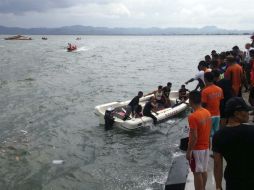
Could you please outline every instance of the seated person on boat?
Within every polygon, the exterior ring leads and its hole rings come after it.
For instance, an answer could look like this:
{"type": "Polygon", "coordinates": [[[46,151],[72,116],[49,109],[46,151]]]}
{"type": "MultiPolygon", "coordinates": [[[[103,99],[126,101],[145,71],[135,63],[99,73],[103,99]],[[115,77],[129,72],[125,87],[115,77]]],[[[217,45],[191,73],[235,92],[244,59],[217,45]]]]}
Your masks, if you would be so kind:
{"type": "Polygon", "coordinates": [[[188,94],[189,90],[185,88],[185,85],[181,85],[181,88],[179,90],[179,100],[182,102],[187,100],[188,98],[188,94]]]}
{"type": "Polygon", "coordinates": [[[143,117],[142,108],[141,104],[140,106],[139,104],[135,109],[134,114],[135,119],[136,118],[140,118],[143,117]]]}
{"type": "Polygon", "coordinates": [[[153,112],[157,115],[159,114],[156,112],[157,110],[156,100],[155,97],[151,97],[149,101],[145,104],[143,111],[143,115],[149,117],[151,117],[153,119],[153,123],[156,124],[157,124],[157,118],[151,113],[153,112]]]}
{"type": "Polygon", "coordinates": [[[167,86],[163,87],[163,89],[162,89],[165,99],[165,107],[168,108],[166,107],[171,107],[171,103],[169,98],[171,90],[172,84],[173,83],[169,82],[168,81],[167,86]]]}
{"type": "Polygon", "coordinates": [[[164,88],[160,85],[159,87],[158,85],[158,89],[152,92],[147,94],[146,96],[149,95],[154,94],[155,100],[158,105],[159,108],[164,108],[164,107],[166,103],[166,99],[165,97],[162,89],[164,88]]]}
{"type": "Polygon", "coordinates": [[[134,116],[134,112],[135,110],[139,105],[139,99],[143,96],[143,92],[141,91],[139,91],[137,96],[134,97],[127,106],[126,109],[126,111],[125,116],[123,120],[125,120],[130,116],[131,112],[133,117],[134,116]]]}

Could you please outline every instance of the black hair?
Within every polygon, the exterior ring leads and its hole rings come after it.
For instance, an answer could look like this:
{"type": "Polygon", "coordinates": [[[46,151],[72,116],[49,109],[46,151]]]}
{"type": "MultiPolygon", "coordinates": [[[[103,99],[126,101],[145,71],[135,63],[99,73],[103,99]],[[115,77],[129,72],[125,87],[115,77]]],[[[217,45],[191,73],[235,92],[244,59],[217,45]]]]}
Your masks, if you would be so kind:
{"type": "Polygon", "coordinates": [[[226,61],[229,63],[233,63],[237,60],[234,59],[236,58],[234,57],[231,55],[230,57],[230,55],[226,57],[226,61]]]}
{"type": "Polygon", "coordinates": [[[211,61],[211,59],[210,55],[206,55],[205,58],[205,60],[210,59],[211,61]]]}
{"type": "Polygon", "coordinates": [[[160,85],[159,84],[158,89],[162,89],[164,87],[160,85]]]}
{"type": "Polygon", "coordinates": [[[202,61],[199,62],[199,66],[202,67],[202,66],[206,67],[206,62],[202,60],[202,61]]]}
{"type": "Polygon", "coordinates": [[[226,57],[226,52],[221,52],[219,55],[220,60],[221,59],[225,59],[226,57]]]}
{"type": "Polygon", "coordinates": [[[239,50],[239,47],[237,46],[232,47],[233,50],[239,50]]]}
{"type": "Polygon", "coordinates": [[[231,55],[235,57],[238,55],[236,51],[231,51],[231,55]]]}
{"type": "Polygon", "coordinates": [[[218,67],[218,61],[216,60],[212,60],[210,64],[212,67],[218,67]]]}
{"type": "Polygon", "coordinates": [[[189,93],[189,98],[192,103],[196,105],[201,104],[201,93],[198,91],[194,90],[189,93]]]}
{"type": "Polygon", "coordinates": [[[216,78],[220,76],[220,72],[217,70],[213,70],[212,73],[215,79],[216,78]]]}
{"type": "Polygon", "coordinates": [[[211,72],[207,72],[204,74],[204,78],[209,82],[213,82],[214,78],[213,73],[211,72]]]}
{"type": "Polygon", "coordinates": [[[213,53],[213,58],[217,58],[215,59],[219,58],[219,56],[216,52],[214,55],[213,53]]]}
{"type": "Polygon", "coordinates": [[[172,85],[172,84],[173,83],[169,82],[168,81],[167,86],[172,85]]]}
{"type": "Polygon", "coordinates": [[[230,51],[226,51],[225,54],[225,56],[230,56],[231,55],[230,51]]]}
{"type": "Polygon", "coordinates": [[[143,93],[144,92],[140,91],[139,90],[138,95],[142,95],[143,97],[143,93]]]}

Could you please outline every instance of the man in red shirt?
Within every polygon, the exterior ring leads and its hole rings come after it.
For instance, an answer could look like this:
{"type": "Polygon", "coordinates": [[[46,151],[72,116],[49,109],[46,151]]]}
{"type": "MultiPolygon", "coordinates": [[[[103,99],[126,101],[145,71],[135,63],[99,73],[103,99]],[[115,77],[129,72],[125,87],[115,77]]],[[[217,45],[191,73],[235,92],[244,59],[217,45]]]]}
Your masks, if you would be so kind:
{"type": "Polygon", "coordinates": [[[225,73],[224,72],[224,77],[229,80],[231,81],[233,92],[233,96],[241,96],[241,88],[243,80],[243,71],[242,67],[238,64],[236,62],[235,58],[232,56],[227,56],[226,61],[228,65],[228,67],[225,73]]]}
{"type": "Polygon", "coordinates": [[[221,101],[224,97],[222,89],[214,84],[213,81],[214,81],[214,77],[212,72],[207,72],[204,77],[205,79],[206,86],[202,91],[202,103],[203,107],[207,109],[211,114],[212,121],[211,138],[215,132],[219,130],[220,122],[220,103],[221,101]]]}
{"type": "Polygon", "coordinates": [[[209,141],[211,125],[211,115],[208,110],[207,110],[201,106],[201,96],[200,92],[196,91],[191,91],[189,94],[189,102],[191,107],[193,108],[194,112],[190,114],[188,118],[190,130],[189,135],[189,142],[186,157],[189,162],[192,171],[194,175],[194,180],[195,190],[204,190],[206,185],[207,177],[207,172],[209,157],[209,141]]]}

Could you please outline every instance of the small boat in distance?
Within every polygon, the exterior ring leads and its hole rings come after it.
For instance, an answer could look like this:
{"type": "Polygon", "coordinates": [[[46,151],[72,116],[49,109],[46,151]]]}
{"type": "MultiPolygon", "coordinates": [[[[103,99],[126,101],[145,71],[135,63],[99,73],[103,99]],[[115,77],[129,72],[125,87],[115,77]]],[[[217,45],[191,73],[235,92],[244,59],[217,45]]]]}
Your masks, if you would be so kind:
{"type": "MultiPolygon", "coordinates": [[[[129,104],[130,100],[126,101],[120,102],[113,102],[101,105],[96,106],[95,109],[95,115],[97,115],[99,119],[99,123],[103,125],[105,124],[105,118],[104,120],[105,115],[110,108],[113,111],[114,125],[115,126],[125,130],[134,130],[143,127],[153,125],[153,121],[152,118],[144,116],[138,118],[132,117],[130,119],[124,120],[124,118],[126,110],[126,106],[129,104]]],[[[158,111],[157,110],[158,115],[154,115],[157,119],[158,122],[162,122],[182,112],[187,109],[188,105],[188,99],[184,102],[178,102],[177,100],[179,96],[179,95],[178,91],[172,91],[170,94],[170,99],[171,105],[172,107],[162,109],[158,111]]],[[[155,95],[149,95],[144,97],[140,98],[139,104],[144,108],[144,106],[149,99],[155,95]]]]}
{"type": "Polygon", "coordinates": [[[77,37],[76,40],[81,40],[81,37],[77,37]]]}
{"type": "Polygon", "coordinates": [[[6,40],[33,40],[31,39],[33,38],[20,35],[17,35],[13,36],[10,37],[4,38],[6,40]]]}
{"type": "Polygon", "coordinates": [[[77,50],[77,46],[75,45],[73,45],[69,43],[68,42],[67,51],[70,52],[77,50]]]}
{"type": "Polygon", "coordinates": [[[40,39],[44,40],[47,40],[47,37],[43,37],[40,39]]]}

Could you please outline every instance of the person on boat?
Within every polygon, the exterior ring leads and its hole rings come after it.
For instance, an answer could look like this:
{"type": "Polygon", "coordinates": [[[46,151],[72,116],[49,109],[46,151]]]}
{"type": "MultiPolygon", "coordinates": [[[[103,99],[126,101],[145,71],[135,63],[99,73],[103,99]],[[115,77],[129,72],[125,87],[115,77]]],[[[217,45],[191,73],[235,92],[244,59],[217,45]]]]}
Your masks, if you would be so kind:
{"type": "Polygon", "coordinates": [[[163,92],[163,88],[160,84],[160,86],[158,86],[158,89],[152,92],[147,94],[146,96],[149,95],[154,94],[155,99],[157,104],[158,104],[158,107],[164,107],[166,100],[166,99],[163,92]]]}
{"type": "Polygon", "coordinates": [[[188,92],[191,92],[189,90],[185,88],[185,85],[181,85],[181,88],[179,90],[179,100],[182,102],[186,101],[188,98],[188,92]]]}
{"type": "Polygon", "coordinates": [[[226,161],[226,167],[224,172],[224,176],[226,183],[226,190],[240,190],[238,189],[248,190],[253,189],[254,171],[253,155],[254,139],[254,125],[244,124],[249,122],[249,111],[251,111],[251,107],[247,105],[245,101],[240,97],[232,97],[226,104],[225,112],[228,121],[225,127],[215,133],[212,143],[212,149],[214,153],[214,174],[216,185],[216,189],[222,190],[223,166],[223,157],[226,161]]]}
{"type": "Polygon", "coordinates": [[[186,154],[186,158],[189,162],[191,170],[194,176],[194,182],[195,190],[204,190],[206,185],[207,178],[207,174],[209,158],[209,140],[211,125],[211,116],[210,112],[206,109],[202,107],[201,102],[201,93],[198,91],[191,91],[189,94],[189,103],[192,108],[195,111],[188,116],[189,128],[190,128],[189,133],[189,141],[187,150],[186,154]]]}
{"type": "Polygon", "coordinates": [[[163,87],[163,89],[162,89],[165,99],[164,107],[165,106],[166,107],[170,107],[171,105],[169,95],[170,97],[170,95],[172,84],[173,83],[169,82],[168,81],[167,86],[163,87]]]}
{"type": "Polygon", "coordinates": [[[215,132],[219,130],[220,124],[220,103],[223,98],[224,98],[223,91],[222,89],[214,84],[214,77],[212,72],[208,72],[204,74],[205,79],[206,87],[203,89],[201,94],[202,100],[202,106],[208,110],[211,114],[212,122],[211,137],[213,136],[215,132]]]}
{"type": "Polygon", "coordinates": [[[135,109],[134,113],[135,111],[134,116],[135,118],[139,118],[143,117],[142,108],[141,104],[140,106],[139,104],[135,109]]]}
{"type": "Polygon", "coordinates": [[[158,115],[157,111],[156,100],[154,96],[152,97],[151,97],[149,101],[145,104],[143,111],[143,115],[149,117],[151,117],[153,120],[154,125],[158,124],[157,123],[157,118],[151,113],[153,112],[157,115],[158,115]]]}
{"type": "Polygon", "coordinates": [[[139,99],[143,96],[143,92],[141,91],[139,91],[137,96],[134,97],[127,106],[126,108],[126,112],[124,117],[123,120],[129,119],[128,118],[130,115],[131,113],[133,117],[135,115],[134,113],[135,109],[139,106],[139,99]]]}

